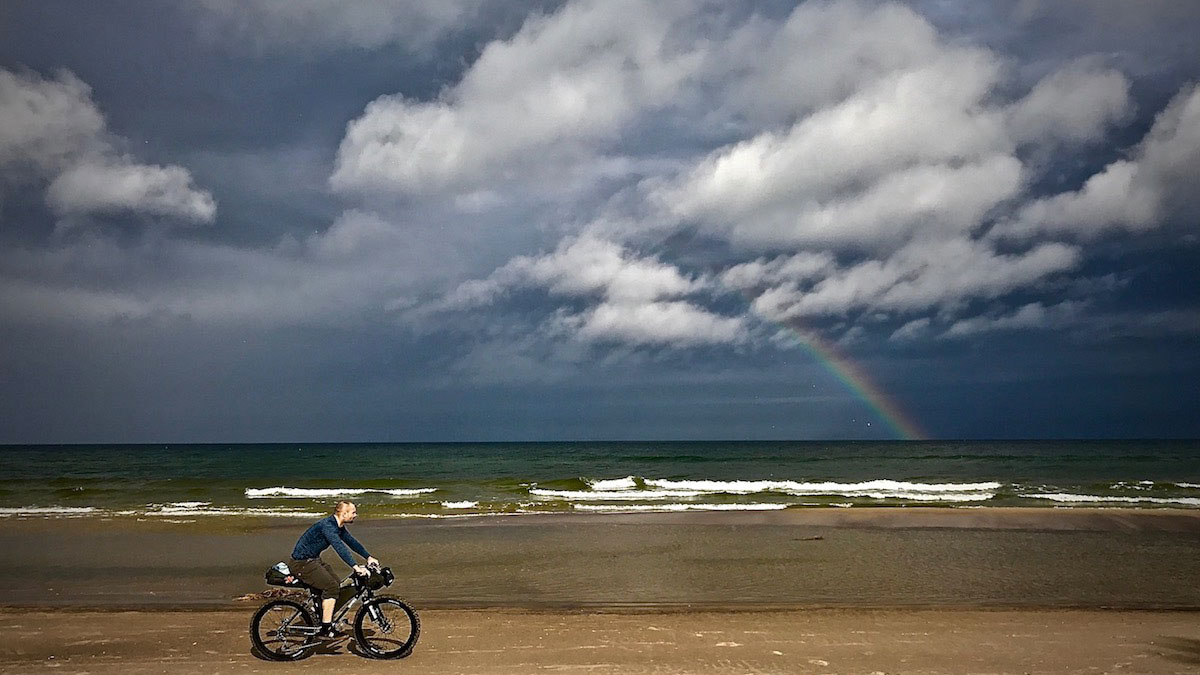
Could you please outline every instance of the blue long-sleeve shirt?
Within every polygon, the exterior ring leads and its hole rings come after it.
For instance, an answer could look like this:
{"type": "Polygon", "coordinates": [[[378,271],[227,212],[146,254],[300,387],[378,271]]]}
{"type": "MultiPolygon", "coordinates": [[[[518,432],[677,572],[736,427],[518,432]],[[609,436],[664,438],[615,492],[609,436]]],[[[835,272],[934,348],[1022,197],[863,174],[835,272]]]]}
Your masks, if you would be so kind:
{"type": "Polygon", "coordinates": [[[351,568],[356,564],[347,546],[365,558],[370,557],[365,547],[352,536],[344,526],[339,526],[335,517],[331,515],[315,523],[302,534],[297,543],[292,554],[292,558],[298,560],[317,558],[328,547],[332,546],[337,553],[351,568]]]}

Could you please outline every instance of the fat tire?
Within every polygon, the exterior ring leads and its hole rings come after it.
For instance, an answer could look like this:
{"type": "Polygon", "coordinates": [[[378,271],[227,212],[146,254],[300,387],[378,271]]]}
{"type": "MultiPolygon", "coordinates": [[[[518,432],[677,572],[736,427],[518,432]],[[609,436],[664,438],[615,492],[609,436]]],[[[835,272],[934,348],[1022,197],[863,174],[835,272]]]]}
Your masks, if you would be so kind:
{"type": "Polygon", "coordinates": [[[354,620],[354,635],[357,643],[364,653],[373,658],[382,659],[394,659],[405,658],[411,654],[420,636],[420,619],[416,611],[406,602],[394,596],[380,596],[368,601],[358,611],[354,620]],[[403,645],[393,650],[384,650],[372,646],[364,632],[364,627],[369,618],[369,607],[380,605],[392,605],[401,609],[409,622],[410,633],[403,645]]]}
{"type": "Polygon", "coordinates": [[[252,644],[257,648],[262,655],[271,660],[278,661],[297,661],[312,655],[312,650],[304,646],[291,653],[283,653],[272,648],[265,644],[259,632],[261,621],[266,614],[274,608],[285,607],[295,610],[305,626],[316,627],[315,621],[312,614],[302,605],[292,600],[275,600],[265,604],[256,611],[250,623],[250,636],[252,644]]]}

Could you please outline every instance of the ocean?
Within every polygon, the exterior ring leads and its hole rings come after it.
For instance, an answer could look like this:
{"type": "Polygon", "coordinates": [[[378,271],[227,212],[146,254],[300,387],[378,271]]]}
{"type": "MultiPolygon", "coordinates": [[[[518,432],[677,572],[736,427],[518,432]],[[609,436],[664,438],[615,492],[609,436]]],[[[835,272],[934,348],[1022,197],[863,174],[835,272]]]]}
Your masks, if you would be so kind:
{"type": "Polygon", "coordinates": [[[0,446],[0,518],[131,518],[182,521],[222,517],[310,518],[326,513],[334,500],[351,499],[370,518],[460,518],[548,512],[740,511],[877,506],[1200,508],[1200,441],[1121,440],[1117,441],[923,441],[446,443],[0,446]]]}

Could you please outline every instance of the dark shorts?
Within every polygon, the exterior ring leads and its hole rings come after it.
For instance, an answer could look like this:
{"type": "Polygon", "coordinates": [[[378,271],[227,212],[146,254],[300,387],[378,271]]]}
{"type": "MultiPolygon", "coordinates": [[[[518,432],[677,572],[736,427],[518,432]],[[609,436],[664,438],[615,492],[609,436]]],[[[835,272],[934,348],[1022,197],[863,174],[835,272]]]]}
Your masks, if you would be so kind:
{"type": "Polygon", "coordinates": [[[292,559],[289,563],[290,570],[305,583],[321,590],[322,599],[337,597],[340,584],[340,580],[335,574],[332,568],[320,558],[301,560],[292,559]]]}

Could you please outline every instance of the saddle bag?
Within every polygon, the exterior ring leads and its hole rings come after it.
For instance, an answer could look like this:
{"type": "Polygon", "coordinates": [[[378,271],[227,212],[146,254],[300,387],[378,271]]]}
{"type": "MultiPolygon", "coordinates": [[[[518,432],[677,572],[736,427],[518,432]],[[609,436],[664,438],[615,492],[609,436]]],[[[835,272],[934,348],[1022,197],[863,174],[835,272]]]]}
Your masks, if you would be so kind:
{"type": "Polygon", "coordinates": [[[291,587],[300,586],[302,583],[291,571],[285,562],[280,562],[267,570],[265,574],[265,580],[268,585],[277,586],[287,586],[291,587]]]}

